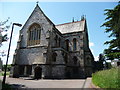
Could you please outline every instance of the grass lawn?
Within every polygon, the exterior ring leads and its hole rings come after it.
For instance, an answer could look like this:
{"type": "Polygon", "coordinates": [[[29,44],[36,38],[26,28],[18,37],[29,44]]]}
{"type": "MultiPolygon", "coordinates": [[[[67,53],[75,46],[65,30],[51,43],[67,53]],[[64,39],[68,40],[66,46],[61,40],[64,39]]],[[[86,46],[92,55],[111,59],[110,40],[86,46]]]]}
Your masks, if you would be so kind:
{"type": "MultiPolygon", "coordinates": [[[[5,84],[5,86],[4,84],[2,88],[1,86],[0,89],[1,90],[1,87],[2,89],[3,90],[13,90],[11,89],[9,84],[5,84]]],[[[0,71],[0,76],[3,76],[4,74],[3,70],[1,73],[0,71]]],[[[6,75],[9,75],[10,73],[11,72],[6,72],[6,75]]],[[[2,81],[0,79],[0,85],[2,86],[2,81]]]]}
{"type": "Polygon", "coordinates": [[[119,67],[115,68],[111,68],[113,69],[99,71],[93,74],[92,75],[92,81],[95,85],[100,87],[101,88],[110,88],[108,89],[113,88],[120,88],[120,75],[119,77],[120,73],[120,67],[118,68],[119,67]]]}
{"type": "Polygon", "coordinates": [[[12,90],[9,84],[5,84],[4,86],[3,84],[2,90],[12,90]]]}

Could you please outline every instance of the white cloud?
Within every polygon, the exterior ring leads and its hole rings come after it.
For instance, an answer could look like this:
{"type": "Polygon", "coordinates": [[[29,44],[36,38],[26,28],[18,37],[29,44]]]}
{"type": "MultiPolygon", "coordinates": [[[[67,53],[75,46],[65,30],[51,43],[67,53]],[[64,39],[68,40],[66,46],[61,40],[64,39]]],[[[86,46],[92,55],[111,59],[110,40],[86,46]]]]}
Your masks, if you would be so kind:
{"type": "Polygon", "coordinates": [[[94,45],[94,43],[93,42],[89,42],[89,47],[95,46],[94,45]]]}
{"type": "Polygon", "coordinates": [[[92,48],[91,50],[92,54],[94,52],[92,48]]]}
{"type": "Polygon", "coordinates": [[[99,60],[99,56],[95,56],[95,61],[98,61],[99,60]]]}
{"type": "Polygon", "coordinates": [[[13,36],[14,42],[17,42],[19,38],[19,34],[14,34],[13,36]]]}

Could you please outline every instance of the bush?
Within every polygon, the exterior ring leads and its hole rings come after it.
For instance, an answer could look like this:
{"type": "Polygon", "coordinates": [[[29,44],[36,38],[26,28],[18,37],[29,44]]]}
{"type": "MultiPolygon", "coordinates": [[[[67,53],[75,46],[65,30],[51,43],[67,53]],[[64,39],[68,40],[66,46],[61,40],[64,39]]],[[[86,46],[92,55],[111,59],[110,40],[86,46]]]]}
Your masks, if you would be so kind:
{"type": "MultiPolygon", "coordinates": [[[[0,76],[4,76],[4,72],[0,72],[0,76]]],[[[10,72],[6,72],[6,75],[10,75],[10,72]]]]}
{"type": "Polygon", "coordinates": [[[104,70],[97,72],[93,74],[92,75],[92,81],[95,85],[100,87],[101,88],[120,88],[119,84],[120,86],[120,77],[118,76],[120,73],[118,70],[120,69],[120,68],[116,67],[118,68],[113,68],[108,70],[104,70]]]}
{"type": "MultiPolygon", "coordinates": [[[[10,71],[11,67],[11,64],[8,64],[7,67],[7,71],[10,71]]],[[[2,68],[4,72],[5,69],[5,65],[4,64],[2,68]]]]}

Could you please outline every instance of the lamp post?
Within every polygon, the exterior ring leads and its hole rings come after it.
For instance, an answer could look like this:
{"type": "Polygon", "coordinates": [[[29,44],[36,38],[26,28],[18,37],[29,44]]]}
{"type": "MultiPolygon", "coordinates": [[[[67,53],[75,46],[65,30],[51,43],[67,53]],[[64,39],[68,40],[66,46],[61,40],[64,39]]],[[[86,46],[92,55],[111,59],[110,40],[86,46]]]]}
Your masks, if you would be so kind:
{"type": "Polygon", "coordinates": [[[14,25],[21,27],[23,25],[18,23],[13,23],[12,25],[12,29],[10,39],[8,51],[6,63],[5,68],[4,75],[2,83],[3,86],[5,83],[6,77],[6,73],[8,61],[10,49],[11,45],[12,35],[14,27],[14,25]]]}

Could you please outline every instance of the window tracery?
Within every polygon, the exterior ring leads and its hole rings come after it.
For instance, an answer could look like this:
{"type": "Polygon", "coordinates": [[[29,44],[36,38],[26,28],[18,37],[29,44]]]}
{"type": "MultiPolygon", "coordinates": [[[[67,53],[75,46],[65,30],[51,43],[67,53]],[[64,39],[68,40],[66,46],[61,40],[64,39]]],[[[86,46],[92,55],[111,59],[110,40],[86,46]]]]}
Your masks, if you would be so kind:
{"type": "Polygon", "coordinates": [[[29,28],[28,33],[28,46],[36,45],[40,44],[40,40],[41,28],[39,24],[34,24],[29,28]]]}

